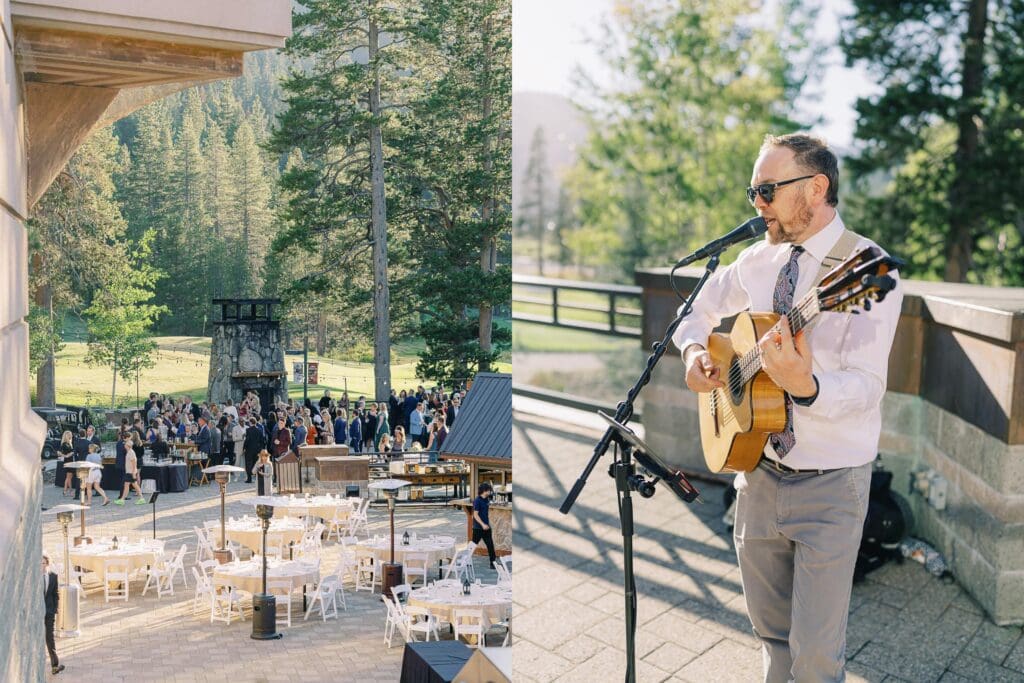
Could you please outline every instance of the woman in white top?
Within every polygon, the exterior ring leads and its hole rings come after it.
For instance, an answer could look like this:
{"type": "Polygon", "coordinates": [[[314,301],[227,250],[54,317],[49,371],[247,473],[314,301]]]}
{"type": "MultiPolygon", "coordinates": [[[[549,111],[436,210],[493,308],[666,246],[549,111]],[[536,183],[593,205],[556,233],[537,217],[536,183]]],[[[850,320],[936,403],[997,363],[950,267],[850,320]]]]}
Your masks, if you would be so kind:
{"type": "MultiPolygon", "coordinates": [[[[234,465],[244,470],[245,466],[245,461],[243,452],[243,448],[246,429],[237,421],[232,428],[231,433],[231,437],[233,445],[234,457],[234,465]]],[[[242,478],[240,474],[236,473],[232,475],[232,481],[242,478]]]]}
{"type": "Polygon", "coordinates": [[[101,486],[102,468],[102,459],[100,453],[100,446],[96,444],[90,444],[89,451],[85,461],[94,463],[101,466],[98,468],[90,469],[88,474],[85,505],[91,505],[92,490],[94,490],[104,499],[103,506],[109,504],[110,500],[101,486]]]}

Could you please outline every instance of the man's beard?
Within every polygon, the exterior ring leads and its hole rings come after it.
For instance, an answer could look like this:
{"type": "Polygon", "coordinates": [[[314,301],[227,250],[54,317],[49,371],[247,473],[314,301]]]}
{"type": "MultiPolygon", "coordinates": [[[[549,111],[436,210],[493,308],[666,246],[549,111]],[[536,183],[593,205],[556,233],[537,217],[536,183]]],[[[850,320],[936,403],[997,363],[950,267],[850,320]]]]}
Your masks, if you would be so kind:
{"type": "Polygon", "coordinates": [[[809,227],[813,217],[813,212],[801,194],[794,211],[795,215],[793,220],[785,224],[776,216],[768,232],[768,240],[770,244],[793,243],[809,227]]]}

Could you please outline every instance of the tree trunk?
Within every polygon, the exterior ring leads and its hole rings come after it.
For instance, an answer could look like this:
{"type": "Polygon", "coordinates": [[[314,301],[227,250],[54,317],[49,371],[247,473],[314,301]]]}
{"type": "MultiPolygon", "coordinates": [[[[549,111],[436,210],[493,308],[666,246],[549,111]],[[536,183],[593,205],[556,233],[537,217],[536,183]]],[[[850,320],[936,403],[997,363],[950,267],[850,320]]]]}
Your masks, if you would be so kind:
{"type": "MultiPolygon", "coordinates": [[[[479,308],[479,318],[478,339],[481,355],[479,370],[485,372],[490,371],[490,361],[486,356],[492,352],[492,339],[493,311],[489,301],[481,301],[479,308]]],[[[486,274],[494,274],[496,267],[496,239],[491,233],[483,237],[480,258],[480,268],[486,274]]],[[[489,176],[493,167],[493,162],[491,146],[492,141],[489,137],[484,140],[484,166],[485,176],[489,176]]],[[[486,225],[493,215],[493,197],[488,197],[484,202],[481,211],[482,222],[486,225]]],[[[489,41],[485,49],[484,78],[485,89],[490,87],[489,79],[491,56],[489,41]]],[[[492,114],[493,107],[491,93],[487,89],[483,101],[483,117],[486,121],[492,114]]],[[[490,41],[490,21],[484,25],[485,40],[490,41]]]]}
{"type": "Polygon", "coordinates": [[[116,406],[115,398],[116,394],[117,364],[117,357],[115,352],[113,367],[112,397],[111,402],[111,410],[115,410],[116,406]]]}
{"type": "Polygon", "coordinates": [[[387,239],[386,203],[382,140],[379,66],[377,62],[378,50],[378,27],[372,11],[369,22],[369,36],[368,64],[373,74],[373,84],[369,93],[369,105],[372,119],[370,129],[371,201],[371,226],[373,242],[372,256],[373,261],[374,357],[375,397],[378,402],[388,400],[391,387],[390,364],[390,332],[387,239]]]}
{"type": "Polygon", "coordinates": [[[315,349],[317,354],[321,357],[326,354],[326,341],[327,317],[318,307],[316,328],[315,349]]]}
{"type": "MultiPolygon", "coordinates": [[[[51,336],[50,350],[45,361],[40,364],[36,372],[37,383],[36,390],[36,405],[43,406],[55,407],[55,355],[51,336]]],[[[37,289],[35,296],[37,305],[45,308],[49,311],[50,321],[50,331],[52,336],[54,319],[52,288],[48,283],[37,289]]]]}
{"type": "Polygon", "coordinates": [[[988,0],[970,0],[968,22],[964,43],[964,53],[962,71],[962,91],[958,106],[958,141],[954,159],[955,175],[949,194],[950,224],[945,247],[946,265],[943,279],[953,282],[965,282],[972,265],[971,254],[974,244],[974,236],[980,214],[976,209],[976,195],[972,170],[977,154],[979,135],[977,122],[980,116],[984,74],[984,42],[987,20],[988,0]]]}

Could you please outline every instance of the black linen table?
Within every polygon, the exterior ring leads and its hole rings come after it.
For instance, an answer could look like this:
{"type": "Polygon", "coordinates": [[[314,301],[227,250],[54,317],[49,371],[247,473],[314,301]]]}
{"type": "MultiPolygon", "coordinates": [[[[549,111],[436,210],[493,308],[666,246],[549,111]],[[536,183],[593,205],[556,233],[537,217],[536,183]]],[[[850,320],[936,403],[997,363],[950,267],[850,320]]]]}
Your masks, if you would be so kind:
{"type": "Polygon", "coordinates": [[[450,683],[464,666],[472,654],[474,650],[460,641],[435,641],[406,643],[404,652],[400,683],[450,683]]]}

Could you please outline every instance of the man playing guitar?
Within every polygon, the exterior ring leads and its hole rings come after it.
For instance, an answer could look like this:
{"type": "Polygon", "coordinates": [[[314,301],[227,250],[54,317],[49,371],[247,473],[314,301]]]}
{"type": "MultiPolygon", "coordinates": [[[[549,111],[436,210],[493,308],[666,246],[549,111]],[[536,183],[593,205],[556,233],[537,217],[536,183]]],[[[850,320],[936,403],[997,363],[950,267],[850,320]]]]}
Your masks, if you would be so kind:
{"type": "MultiPolygon", "coordinates": [[[[824,312],[812,327],[792,336],[786,315],[781,316],[780,331],[759,340],[763,371],[786,392],[786,428],[771,435],[756,468],[736,475],[737,502],[734,538],[748,612],[756,636],[761,640],[766,682],[844,681],[845,635],[854,567],[867,508],[872,460],[876,457],[881,424],[880,408],[886,385],[888,358],[901,308],[902,288],[897,287],[872,309],[860,313],[824,312]]],[[[822,140],[803,134],[766,137],[754,167],[747,198],[768,224],[767,238],[744,250],[734,263],[716,272],[673,337],[686,366],[686,386],[698,393],[724,387],[729,374],[714,364],[707,349],[709,335],[722,319],[746,310],[784,313],[816,284],[822,262],[847,244],[855,248],[874,246],[871,241],[847,232],[838,213],[838,162],[822,140]]]]}

